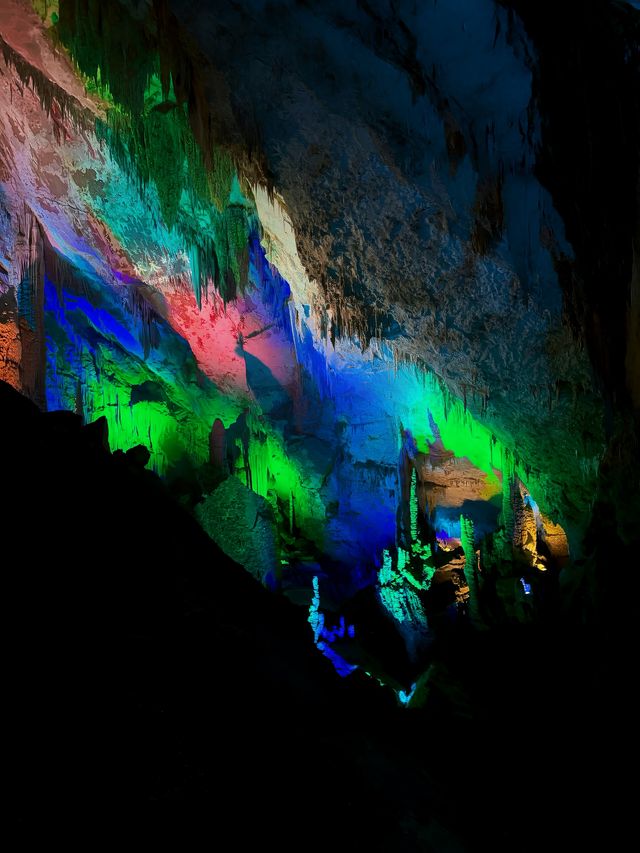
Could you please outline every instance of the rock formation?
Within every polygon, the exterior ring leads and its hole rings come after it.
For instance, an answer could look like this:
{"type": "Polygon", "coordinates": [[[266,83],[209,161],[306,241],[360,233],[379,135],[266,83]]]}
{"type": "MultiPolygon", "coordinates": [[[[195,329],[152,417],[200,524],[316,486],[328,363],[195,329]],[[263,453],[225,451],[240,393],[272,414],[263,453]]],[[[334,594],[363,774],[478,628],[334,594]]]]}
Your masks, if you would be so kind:
{"type": "Polygon", "coordinates": [[[640,14],[636,0],[595,0],[580,11],[512,0],[301,2],[194,3],[183,0],[0,0],[0,377],[44,412],[36,430],[69,429],[82,446],[95,440],[117,469],[148,484],[161,477],[172,502],[197,521],[219,548],[278,596],[300,606],[307,641],[366,692],[381,683],[400,705],[446,708],[464,718],[474,673],[458,656],[459,643],[495,650],[500,632],[601,627],[610,636],[620,572],[627,573],[638,551],[640,354],[639,286],[640,14]]]}

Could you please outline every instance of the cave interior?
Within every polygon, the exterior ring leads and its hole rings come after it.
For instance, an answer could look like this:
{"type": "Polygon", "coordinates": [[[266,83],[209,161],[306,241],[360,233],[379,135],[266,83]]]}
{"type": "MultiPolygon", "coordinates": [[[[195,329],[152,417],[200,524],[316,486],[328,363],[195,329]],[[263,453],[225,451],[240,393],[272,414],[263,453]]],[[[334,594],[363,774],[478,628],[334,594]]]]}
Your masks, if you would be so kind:
{"type": "Polygon", "coordinates": [[[528,3],[523,0],[245,0],[0,0],[0,365],[3,549],[10,645],[11,774],[19,819],[26,821],[34,803],[176,799],[205,803],[215,836],[233,834],[241,850],[259,824],[262,841],[301,849],[296,820],[338,849],[531,851],[562,832],[574,841],[619,824],[608,781],[631,757],[634,725],[633,654],[640,524],[640,3],[633,0],[528,3]]]}

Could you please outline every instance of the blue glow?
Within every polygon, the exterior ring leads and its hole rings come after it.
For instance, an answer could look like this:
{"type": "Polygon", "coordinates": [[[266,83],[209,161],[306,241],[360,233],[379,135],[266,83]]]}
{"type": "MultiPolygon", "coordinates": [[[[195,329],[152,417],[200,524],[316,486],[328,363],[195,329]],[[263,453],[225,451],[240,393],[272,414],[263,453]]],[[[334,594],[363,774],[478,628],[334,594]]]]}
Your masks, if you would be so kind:
{"type": "Polygon", "coordinates": [[[325,617],[320,610],[319,580],[317,576],[313,576],[313,594],[309,609],[308,620],[314,633],[314,641],[317,647],[326,658],[330,660],[336,671],[342,677],[346,677],[359,667],[348,662],[332,648],[330,644],[347,636],[351,638],[355,637],[355,627],[351,625],[347,626],[344,617],[340,617],[339,624],[332,629],[325,627],[325,617]]]}
{"type": "Polygon", "coordinates": [[[520,578],[520,581],[523,587],[524,593],[526,595],[530,595],[532,590],[531,591],[531,586],[530,584],[526,582],[524,578],[520,578]]]}
{"type": "Polygon", "coordinates": [[[401,689],[397,691],[397,697],[399,701],[402,705],[407,706],[411,700],[415,692],[417,685],[416,681],[411,685],[411,689],[407,692],[401,689]]]}
{"type": "Polygon", "coordinates": [[[249,278],[259,289],[262,302],[271,308],[272,317],[288,334],[288,338],[293,338],[290,320],[290,315],[288,303],[291,293],[290,285],[278,272],[267,259],[264,249],[260,242],[258,235],[254,232],[251,236],[249,242],[249,278]]]}
{"type": "Polygon", "coordinates": [[[49,279],[45,277],[45,311],[53,313],[58,324],[70,332],[72,327],[67,318],[68,314],[76,311],[82,314],[87,319],[97,332],[112,339],[121,345],[126,350],[138,356],[143,358],[143,348],[140,342],[131,334],[127,328],[117,321],[107,310],[95,307],[87,300],[79,296],[57,288],[49,279]]]}
{"type": "Polygon", "coordinates": [[[455,508],[451,509],[438,507],[436,510],[434,524],[437,531],[437,538],[446,541],[452,539],[459,539],[461,534],[459,511],[455,508]],[[453,514],[457,512],[457,516],[453,514]]]}
{"type": "Polygon", "coordinates": [[[539,514],[539,508],[536,502],[528,492],[524,497],[524,503],[532,508],[535,514],[539,514]]]}

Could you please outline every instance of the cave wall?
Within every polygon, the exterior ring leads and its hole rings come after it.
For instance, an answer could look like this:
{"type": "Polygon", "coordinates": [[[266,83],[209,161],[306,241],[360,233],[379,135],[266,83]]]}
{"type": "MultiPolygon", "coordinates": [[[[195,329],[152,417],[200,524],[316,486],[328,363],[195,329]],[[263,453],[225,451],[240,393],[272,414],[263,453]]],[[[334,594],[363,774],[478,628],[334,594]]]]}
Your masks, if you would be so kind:
{"type": "MultiPolygon", "coordinates": [[[[632,460],[636,306],[631,297],[634,204],[628,191],[618,210],[610,193],[633,173],[633,122],[622,117],[620,157],[609,176],[593,173],[574,199],[586,158],[612,162],[616,141],[576,104],[564,117],[549,80],[567,64],[574,84],[582,66],[560,56],[557,39],[541,33],[542,18],[508,3],[334,3],[205,4],[65,1],[34,9],[23,0],[3,0],[0,150],[0,366],[2,376],[45,408],[74,410],[89,422],[105,414],[113,448],[148,444],[153,468],[173,482],[188,505],[210,494],[210,508],[226,505],[217,484],[230,474],[265,501],[235,496],[239,523],[263,530],[275,566],[272,574],[254,557],[256,575],[296,591],[317,575],[336,602],[373,583],[393,619],[416,623],[406,633],[429,634],[421,615],[433,580],[480,623],[477,589],[494,587],[510,618],[529,619],[524,596],[540,564],[538,548],[521,546],[530,495],[545,520],[539,546],[555,560],[550,538],[567,536],[554,564],[556,574],[582,555],[606,461],[609,515],[624,506],[619,526],[631,534],[637,484],[622,480],[619,447],[632,460]],[[497,567],[497,580],[461,570],[476,557],[474,537],[490,536],[481,558],[497,567]],[[595,153],[583,142],[569,167],[577,134],[597,141],[595,153]]],[[[590,46],[597,22],[607,22],[607,56],[614,58],[620,108],[630,102],[634,66],[620,27],[634,11],[601,5],[577,36],[561,32],[590,46]]],[[[608,103],[609,87],[595,88],[594,103],[608,103]]],[[[204,525],[217,540],[215,513],[211,508],[204,525]]]]}
{"type": "Polygon", "coordinates": [[[588,515],[598,461],[604,450],[603,404],[583,343],[564,321],[562,271],[575,255],[551,193],[537,175],[544,123],[535,100],[537,51],[518,16],[492,2],[444,4],[361,4],[345,9],[343,4],[222,4],[211,10],[177,2],[170,6],[216,74],[225,79],[229,101],[240,128],[252,121],[272,180],[285,206],[300,258],[312,288],[300,299],[317,314],[316,325],[337,336],[350,336],[365,344],[377,333],[391,342],[396,357],[426,365],[502,439],[548,479],[542,501],[569,524],[582,528],[588,515]]]}

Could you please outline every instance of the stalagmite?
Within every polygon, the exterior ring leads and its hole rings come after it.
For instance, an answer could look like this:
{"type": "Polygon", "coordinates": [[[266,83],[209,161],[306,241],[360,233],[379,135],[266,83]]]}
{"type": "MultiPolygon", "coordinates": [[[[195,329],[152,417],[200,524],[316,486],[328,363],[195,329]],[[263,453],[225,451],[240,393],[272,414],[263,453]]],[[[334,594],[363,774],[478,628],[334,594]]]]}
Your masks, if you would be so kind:
{"type": "Polygon", "coordinates": [[[461,543],[464,552],[465,560],[464,573],[469,589],[468,614],[472,625],[476,628],[484,627],[484,621],[481,615],[478,570],[473,520],[460,515],[461,543]]]}

